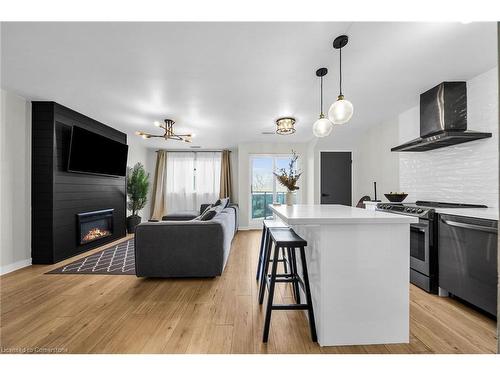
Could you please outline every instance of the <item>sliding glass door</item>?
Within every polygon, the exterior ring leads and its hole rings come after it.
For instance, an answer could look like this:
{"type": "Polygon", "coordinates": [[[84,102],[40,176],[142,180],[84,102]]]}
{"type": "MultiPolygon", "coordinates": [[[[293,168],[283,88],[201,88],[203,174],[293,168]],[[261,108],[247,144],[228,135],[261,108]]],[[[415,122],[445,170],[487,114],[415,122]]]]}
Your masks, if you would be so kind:
{"type": "Polygon", "coordinates": [[[285,199],[286,188],[278,183],[273,173],[283,168],[288,171],[291,155],[254,155],[250,157],[250,183],[251,183],[249,200],[250,204],[250,222],[272,217],[272,213],[269,207],[273,202],[284,203],[285,199]]]}

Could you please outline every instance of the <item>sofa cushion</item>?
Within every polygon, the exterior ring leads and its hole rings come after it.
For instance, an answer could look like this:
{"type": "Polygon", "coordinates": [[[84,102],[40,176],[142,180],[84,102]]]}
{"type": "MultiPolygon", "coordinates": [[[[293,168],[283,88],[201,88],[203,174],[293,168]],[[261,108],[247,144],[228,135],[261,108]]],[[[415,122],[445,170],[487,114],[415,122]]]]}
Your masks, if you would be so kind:
{"type": "Polygon", "coordinates": [[[198,212],[194,211],[178,211],[180,212],[176,212],[168,214],[162,217],[162,221],[187,221],[191,220],[195,218],[199,215],[198,212]]]}
{"type": "Polygon", "coordinates": [[[224,210],[230,211],[233,213],[234,217],[234,233],[235,231],[235,234],[238,229],[239,225],[238,221],[239,215],[239,206],[236,204],[229,204],[227,208],[224,210]]]}
{"type": "Polygon", "coordinates": [[[234,209],[226,208],[219,213],[215,218],[210,221],[211,224],[220,224],[222,228],[223,236],[223,247],[224,251],[223,262],[223,267],[224,269],[227,262],[231,247],[231,243],[233,238],[235,234],[235,218],[234,220],[235,211],[234,209]]]}

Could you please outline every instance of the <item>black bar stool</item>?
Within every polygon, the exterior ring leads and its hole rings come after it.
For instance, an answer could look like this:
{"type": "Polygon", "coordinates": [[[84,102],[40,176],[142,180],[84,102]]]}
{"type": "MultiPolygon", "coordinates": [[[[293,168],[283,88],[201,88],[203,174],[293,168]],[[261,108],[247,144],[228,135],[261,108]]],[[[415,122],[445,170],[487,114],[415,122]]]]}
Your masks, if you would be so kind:
{"type": "MultiPolygon", "coordinates": [[[[266,312],[263,337],[263,342],[267,342],[269,333],[272,310],[308,310],[308,315],[312,341],[317,343],[317,336],[312,302],[306,260],[305,249],[307,242],[299,236],[290,228],[270,228],[268,229],[271,240],[268,244],[265,254],[263,272],[265,276],[264,284],[268,287],[268,300],[266,308],[266,312]],[[296,300],[297,304],[273,304],[275,286],[276,282],[293,283],[296,300]],[[288,253],[290,261],[290,273],[278,274],[277,269],[278,261],[271,261],[270,257],[272,244],[274,244],[273,260],[278,259],[280,250],[285,248],[288,253]],[[297,248],[299,249],[302,267],[302,279],[298,274],[295,255],[297,248]],[[301,304],[298,287],[299,285],[304,291],[307,303],[301,304]],[[268,276],[269,263],[272,263],[272,267],[271,274],[268,276]]],[[[259,298],[259,303],[262,304],[263,300],[263,290],[266,287],[260,289],[259,298]]]]}
{"type": "MultiPolygon", "coordinates": [[[[272,242],[273,244],[269,231],[271,228],[276,229],[289,229],[289,227],[282,223],[268,220],[264,223],[265,228],[263,231],[263,237],[261,245],[261,251],[258,270],[259,286],[259,304],[263,303],[264,296],[266,288],[266,272],[264,272],[265,264],[274,262],[274,258],[271,258],[272,242]]],[[[278,249],[278,256],[277,263],[283,263],[285,274],[289,273],[288,268],[290,268],[290,274],[294,274],[297,270],[295,252],[290,248],[283,247],[278,249]]],[[[297,303],[300,303],[299,282],[296,280],[293,281],[293,291],[294,297],[297,303]]]]}
{"type": "MultiPolygon", "coordinates": [[[[265,256],[265,251],[267,248],[269,240],[270,242],[270,237],[268,232],[269,228],[287,228],[287,225],[279,221],[275,220],[263,220],[263,226],[260,247],[259,257],[257,269],[256,274],[256,278],[261,284],[263,280],[262,272],[265,256]]],[[[287,265],[284,261],[285,272],[287,272],[287,265]]],[[[279,261],[283,261],[283,257],[282,259],[279,261]]]]}

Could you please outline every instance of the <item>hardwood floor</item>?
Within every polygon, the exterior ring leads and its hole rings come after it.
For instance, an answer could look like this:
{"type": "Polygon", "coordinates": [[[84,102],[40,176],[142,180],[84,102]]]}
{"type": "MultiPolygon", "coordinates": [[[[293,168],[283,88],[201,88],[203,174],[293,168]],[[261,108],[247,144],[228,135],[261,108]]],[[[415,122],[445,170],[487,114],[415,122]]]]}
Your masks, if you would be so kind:
{"type": "MultiPolygon", "coordinates": [[[[257,304],[257,287],[255,273],[260,235],[259,231],[243,231],[236,235],[228,264],[222,276],[214,279],[139,279],[134,276],[78,275],[45,275],[44,273],[77,259],[82,255],[52,266],[30,266],[0,278],[1,300],[0,343],[1,349],[30,348],[58,349],[71,353],[382,353],[494,353],[496,349],[496,322],[454,300],[430,295],[411,285],[411,344],[329,347],[322,348],[311,342],[306,318],[301,311],[273,311],[269,341],[267,345],[261,343],[264,309],[257,304]]],[[[279,302],[291,302],[291,290],[280,285],[277,295],[279,302]]]]}

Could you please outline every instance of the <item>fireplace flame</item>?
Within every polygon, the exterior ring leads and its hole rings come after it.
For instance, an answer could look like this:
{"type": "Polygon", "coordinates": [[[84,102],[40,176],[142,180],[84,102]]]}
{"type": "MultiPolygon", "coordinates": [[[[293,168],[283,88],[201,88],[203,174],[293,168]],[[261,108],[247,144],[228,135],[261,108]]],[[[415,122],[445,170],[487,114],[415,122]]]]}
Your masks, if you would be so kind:
{"type": "Polygon", "coordinates": [[[87,242],[95,240],[99,238],[107,236],[111,234],[111,232],[110,231],[98,228],[96,228],[89,230],[89,232],[82,238],[82,242],[87,242]]]}

